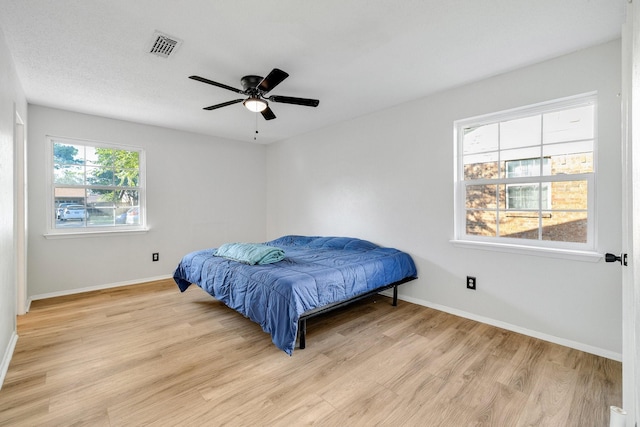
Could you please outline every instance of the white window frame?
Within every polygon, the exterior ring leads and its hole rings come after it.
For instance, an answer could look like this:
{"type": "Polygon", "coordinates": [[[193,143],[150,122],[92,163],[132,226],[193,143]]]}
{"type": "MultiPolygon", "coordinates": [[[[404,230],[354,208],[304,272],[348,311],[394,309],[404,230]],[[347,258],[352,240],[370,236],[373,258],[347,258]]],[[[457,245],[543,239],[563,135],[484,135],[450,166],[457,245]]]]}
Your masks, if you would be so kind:
{"type": "Polygon", "coordinates": [[[596,204],[597,151],[598,143],[598,116],[597,93],[592,92],[509,110],[454,121],[454,237],[450,242],[459,247],[473,248],[574,259],[595,262],[602,258],[602,254],[597,253],[596,204]],[[593,172],[589,173],[565,175],[547,175],[543,173],[539,176],[518,178],[520,184],[584,180],[588,184],[587,197],[587,243],[568,242],[474,235],[466,233],[466,186],[488,184],[495,185],[512,184],[514,179],[510,178],[464,180],[463,147],[464,129],[524,118],[529,116],[578,107],[592,104],[594,108],[593,172]]]}
{"type": "MultiPolygon", "coordinates": [[[[46,209],[46,232],[43,236],[48,239],[88,237],[146,233],[149,229],[147,225],[146,192],[146,165],[145,150],[140,147],[107,142],[73,138],[65,137],[47,136],[45,145],[46,167],[46,186],[47,190],[46,209]],[[55,207],[54,160],[54,143],[60,143],[72,145],[81,145],[99,148],[108,148],[139,152],[138,204],[139,210],[139,223],[135,225],[128,224],[99,227],[88,227],[56,228],[55,207]]],[[[89,186],[83,185],[78,187],[86,188],[89,186]]]]}

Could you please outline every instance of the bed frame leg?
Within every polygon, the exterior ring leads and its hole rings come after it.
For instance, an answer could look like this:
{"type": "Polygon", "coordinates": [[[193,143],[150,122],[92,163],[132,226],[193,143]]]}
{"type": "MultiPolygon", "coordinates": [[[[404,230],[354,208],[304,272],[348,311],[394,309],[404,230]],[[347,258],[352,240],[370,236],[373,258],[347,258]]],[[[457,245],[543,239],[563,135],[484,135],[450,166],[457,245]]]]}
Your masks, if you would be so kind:
{"type": "Polygon", "coordinates": [[[302,319],[299,323],[300,341],[299,349],[304,349],[306,346],[306,319],[302,319]]]}
{"type": "Polygon", "coordinates": [[[393,306],[397,306],[398,298],[398,294],[397,285],[393,287],[393,299],[392,304],[393,306]]]}

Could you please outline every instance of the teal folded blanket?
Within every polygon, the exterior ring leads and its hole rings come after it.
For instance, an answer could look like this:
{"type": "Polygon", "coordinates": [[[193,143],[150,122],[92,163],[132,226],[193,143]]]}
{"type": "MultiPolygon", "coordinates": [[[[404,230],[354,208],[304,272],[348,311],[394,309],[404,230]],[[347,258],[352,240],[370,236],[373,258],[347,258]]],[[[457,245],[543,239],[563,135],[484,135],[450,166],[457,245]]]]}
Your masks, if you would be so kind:
{"type": "Polygon", "coordinates": [[[284,250],[279,248],[262,244],[242,243],[226,243],[219,247],[214,253],[214,255],[251,265],[257,264],[261,265],[273,263],[280,261],[285,258],[284,250]]]}

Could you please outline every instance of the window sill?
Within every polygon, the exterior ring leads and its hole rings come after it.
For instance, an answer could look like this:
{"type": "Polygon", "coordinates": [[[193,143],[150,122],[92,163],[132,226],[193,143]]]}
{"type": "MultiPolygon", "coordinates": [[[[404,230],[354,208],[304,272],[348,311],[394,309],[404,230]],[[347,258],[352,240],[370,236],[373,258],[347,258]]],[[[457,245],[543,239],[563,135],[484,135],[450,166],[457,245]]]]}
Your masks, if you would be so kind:
{"type": "Polygon", "coordinates": [[[107,231],[103,230],[97,231],[85,231],[63,232],[65,233],[57,232],[52,232],[44,234],[45,239],[66,239],[90,237],[99,237],[110,236],[108,237],[127,235],[144,234],[148,232],[150,228],[137,228],[135,229],[111,230],[107,231]]]}
{"type": "Polygon", "coordinates": [[[557,258],[589,262],[597,262],[604,257],[602,254],[596,252],[554,248],[535,247],[522,245],[499,243],[474,241],[466,240],[451,240],[450,243],[456,247],[494,251],[498,252],[515,253],[519,254],[557,258]]]}

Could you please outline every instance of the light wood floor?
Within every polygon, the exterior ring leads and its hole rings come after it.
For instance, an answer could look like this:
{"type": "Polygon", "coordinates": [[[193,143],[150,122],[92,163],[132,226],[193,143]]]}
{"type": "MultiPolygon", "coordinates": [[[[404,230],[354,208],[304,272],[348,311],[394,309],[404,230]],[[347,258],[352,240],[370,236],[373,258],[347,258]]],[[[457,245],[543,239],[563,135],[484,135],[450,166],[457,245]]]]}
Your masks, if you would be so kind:
{"type": "Polygon", "coordinates": [[[218,302],[194,285],[181,295],[174,283],[169,280],[34,302],[28,315],[18,317],[19,340],[0,395],[0,426],[89,425],[93,426],[182,425],[294,426],[312,424],[327,426],[580,426],[608,426],[608,407],[621,404],[621,364],[613,361],[401,301],[393,308],[386,296],[370,298],[337,312],[308,321],[307,349],[294,351],[292,358],[276,348],[260,327],[218,302]]]}

